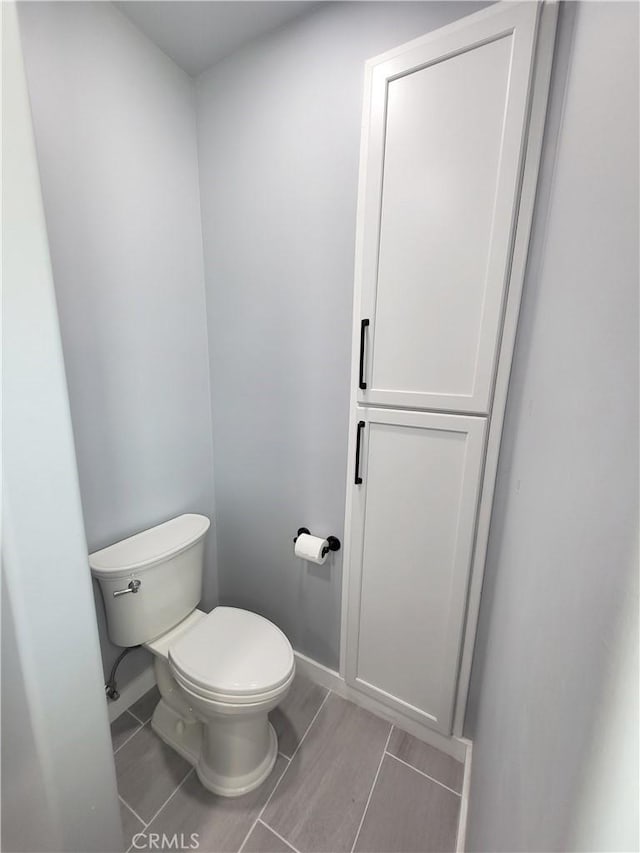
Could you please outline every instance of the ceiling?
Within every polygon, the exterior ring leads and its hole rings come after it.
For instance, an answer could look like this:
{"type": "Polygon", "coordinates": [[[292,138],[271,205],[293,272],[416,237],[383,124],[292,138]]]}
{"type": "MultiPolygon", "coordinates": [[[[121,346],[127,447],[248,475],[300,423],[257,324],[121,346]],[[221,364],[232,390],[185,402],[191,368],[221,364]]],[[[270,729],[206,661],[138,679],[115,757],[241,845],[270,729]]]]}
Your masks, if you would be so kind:
{"type": "Polygon", "coordinates": [[[299,2],[292,0],[258,0],[258,2],[230,0],[205,0],[201,2],[190,0],[135,0],[135,2],[115,2],[116,6],[141,30],[190,75],[196,76],[243,44],[267,32],[276,28],[311,9],[314,4],[311,0],[299,2]]]}

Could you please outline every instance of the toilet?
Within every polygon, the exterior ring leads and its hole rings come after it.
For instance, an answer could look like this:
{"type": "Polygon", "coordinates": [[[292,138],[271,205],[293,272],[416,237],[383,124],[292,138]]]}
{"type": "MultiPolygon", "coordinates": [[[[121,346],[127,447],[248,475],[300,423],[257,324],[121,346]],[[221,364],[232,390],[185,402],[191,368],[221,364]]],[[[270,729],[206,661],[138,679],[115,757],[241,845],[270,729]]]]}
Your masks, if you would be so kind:
{"type": "Polygon", "coordinates": [[[288,691],[295,673],[294,651],[285,635],[273,623],[254,613],[239,608],[218,606],[208,614],[196,608],[200,600],[205,536],[210,525],[209,518],[195,514],[185,514],[89,555],[90,570],[100,585],[105,605],[109,637],[118,646],[142,645],[153,653],[155,674],[161,697],[150,723],[161,739],[194,765],[201,784],[214,793],[229,797],[240,796],[258,787],[269,775],[278,755],[277,737],[267,714],[280,703],[288,691]]]}

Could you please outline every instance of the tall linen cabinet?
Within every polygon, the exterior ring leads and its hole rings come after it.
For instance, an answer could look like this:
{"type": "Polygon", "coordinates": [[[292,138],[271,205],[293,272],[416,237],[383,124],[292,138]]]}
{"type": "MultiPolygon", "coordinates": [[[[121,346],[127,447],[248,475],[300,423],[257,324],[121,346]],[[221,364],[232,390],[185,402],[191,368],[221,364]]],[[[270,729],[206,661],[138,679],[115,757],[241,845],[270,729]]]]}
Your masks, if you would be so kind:
{"type": "Polygon", "coordinates": [[[500,437],[532,216],[551,67],[557,10],[553,4],[499,3],[366,63],[358,216],[344,592],[342,665],[347,684],[404,716],[448,736],[462,731],[500,437]]]}

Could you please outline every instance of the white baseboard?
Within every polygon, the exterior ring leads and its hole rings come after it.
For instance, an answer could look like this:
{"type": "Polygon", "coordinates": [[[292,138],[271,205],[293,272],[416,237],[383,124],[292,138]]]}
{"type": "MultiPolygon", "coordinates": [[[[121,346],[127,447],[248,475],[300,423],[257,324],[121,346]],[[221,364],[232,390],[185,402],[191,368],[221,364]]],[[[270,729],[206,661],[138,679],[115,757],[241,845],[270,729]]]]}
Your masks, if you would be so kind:
{"type": "Polygon", "coordinates": [[[153,663],[150,663],[146,668],[135,676],[130,682],[123,686],[118,700],[112,701],[108,700],[108,714],[110,723],[116,719],[150,689],[154,686],[156,682],[153,663]]]}
{"type": "Polygon", "coordinates": [[[339,673],[326,667],[298,652],[295,652],[297,670],[306,675],[313,681],[331,690],[361,707],[392,723],[422,741],[466,764],[466,759],[470,744],[467,739],[442,735],[423,724],[406,716],[400,711],[393,709],[348,685],[339,673]]]}
{"type": "Polygon", "coordinates": [[[464,853],[466,842],[466,834],[468,815],[469,796],[473,745],[472,741],[467,739],[463,739],[466,745],[466,755],[463,782],[460,811],[459,815],[458,830],[456,848],[456,853],[464,853]]]}

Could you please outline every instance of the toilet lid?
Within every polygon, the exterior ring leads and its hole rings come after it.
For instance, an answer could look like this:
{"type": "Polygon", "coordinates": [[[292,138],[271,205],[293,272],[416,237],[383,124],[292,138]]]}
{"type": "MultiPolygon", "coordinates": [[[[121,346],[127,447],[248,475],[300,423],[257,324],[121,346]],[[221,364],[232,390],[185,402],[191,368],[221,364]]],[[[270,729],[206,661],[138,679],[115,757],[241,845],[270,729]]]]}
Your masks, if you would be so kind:
{"type": "Polygon", "coordinates": [[[220,606],[216,608],[170,646],[168,653],[171,663],[185,679],[198,686],[216,692],[233,696],[257,694],[276,688],[287,680],[294,664],[292,647],[284,634],[272,623],[257,614],[241,609],[220,606]]]}

